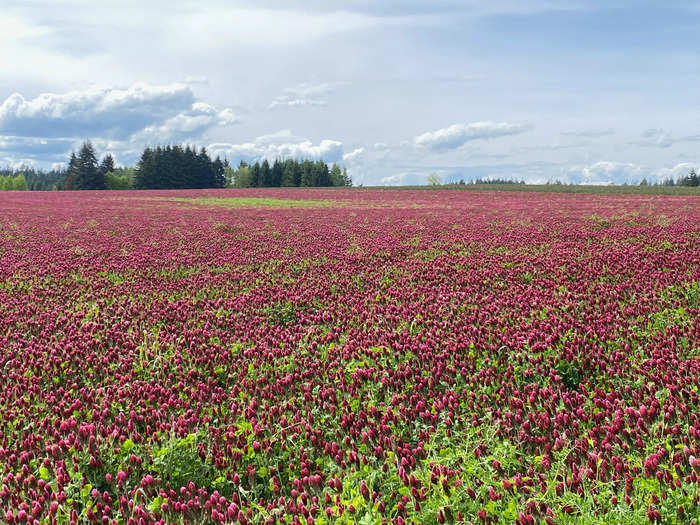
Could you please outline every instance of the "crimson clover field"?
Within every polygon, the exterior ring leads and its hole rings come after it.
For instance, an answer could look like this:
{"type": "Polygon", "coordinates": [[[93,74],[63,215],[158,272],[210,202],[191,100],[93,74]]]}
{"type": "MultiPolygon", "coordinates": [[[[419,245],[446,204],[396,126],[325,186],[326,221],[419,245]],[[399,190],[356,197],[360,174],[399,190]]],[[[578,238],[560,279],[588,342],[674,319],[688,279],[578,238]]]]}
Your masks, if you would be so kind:
{"type": "Polygon", "coordinates": [[[207,190],[147,192],[2,192],[0,201],[0,522],[9,524],[90,523],[398,524],[423,523],[699,523],[700,499],[700,197],[459,191],[359,190],[207,190]]]}

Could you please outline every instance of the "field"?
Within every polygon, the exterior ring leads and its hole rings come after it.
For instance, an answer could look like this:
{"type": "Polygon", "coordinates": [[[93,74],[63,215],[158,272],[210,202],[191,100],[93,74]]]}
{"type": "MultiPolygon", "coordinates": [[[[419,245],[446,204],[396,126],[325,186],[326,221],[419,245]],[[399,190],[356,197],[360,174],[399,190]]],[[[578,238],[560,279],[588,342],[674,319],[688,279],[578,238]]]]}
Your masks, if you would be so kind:
{"type": "Polygon", "coordinates": [[[146,192],[3,192],[0,199],[0,523],[288,523],[299,524],[572,523],[699,523],[700,503],[700,198],[696,195],[611,195],[482,191],[344,190],[206,190],[146,192]]]}

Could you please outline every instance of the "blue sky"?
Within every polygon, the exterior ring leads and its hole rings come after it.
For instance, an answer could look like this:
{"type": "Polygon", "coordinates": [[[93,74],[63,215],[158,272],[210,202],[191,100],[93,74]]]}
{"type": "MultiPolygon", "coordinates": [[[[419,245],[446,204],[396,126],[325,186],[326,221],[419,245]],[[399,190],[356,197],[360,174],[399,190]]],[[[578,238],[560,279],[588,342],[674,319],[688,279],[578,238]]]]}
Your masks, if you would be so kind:
{"type": "Polygon", "coordinates": [[[445,181],[483,177],[508,177],[534,182],[553,180],[594,183],[633,182],[683,175],[700,161],[700,2],[473,0],[326,0],[267,0],[232,2],[143,2],[4,0],[0,8],[0,166],[30,164],[44,168],[63,161],[86,138],[92,139],[100,153],[112,152],[120,164],[134,164],[145,144],[185,142],[204,146],[234,162],[263,158],[308,157],[345,164],[357,184],[423,184],[430,173],[437,173],[445,181]]]}

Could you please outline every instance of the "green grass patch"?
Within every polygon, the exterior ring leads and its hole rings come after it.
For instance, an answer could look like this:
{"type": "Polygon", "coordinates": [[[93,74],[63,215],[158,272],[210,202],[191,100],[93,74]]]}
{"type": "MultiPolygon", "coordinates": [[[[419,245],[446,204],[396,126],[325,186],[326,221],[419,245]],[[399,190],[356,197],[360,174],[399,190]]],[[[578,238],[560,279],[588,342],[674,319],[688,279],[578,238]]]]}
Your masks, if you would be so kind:
{"type": "Polygon", "coordinates": [[[232,208],[301,208],[324,207],[337,207],[342,205],[338,202],[327,200],[302,200],[256,197],[199,197],[195,198],[181,197],[155,197],[151,200],[163,200],[171,202],[179,202],[187,204],[207,206],[218,206],[232,208]]]}

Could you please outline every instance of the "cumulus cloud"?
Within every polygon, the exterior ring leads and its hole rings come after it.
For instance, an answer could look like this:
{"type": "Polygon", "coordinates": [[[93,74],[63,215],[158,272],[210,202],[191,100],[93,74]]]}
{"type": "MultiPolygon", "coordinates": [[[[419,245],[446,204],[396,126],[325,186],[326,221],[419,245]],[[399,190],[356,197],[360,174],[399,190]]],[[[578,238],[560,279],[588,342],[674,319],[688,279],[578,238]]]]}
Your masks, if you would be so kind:
{"type": "Polygon", "coordinates": [[[276,134],[261,136],[250,142],[237,144],[223,143],[213,143],[208,146],[208,150],[213,154],[227,157],[234,164],[240,160],[253,161],[264,159],[272,160],[277,158],[284,159],[288,158],[321,159],[327,162],[337,162],[343,159],[343,144],[339,141],[325,139],[316,144],[309,140],[293,136],[287,129],[276,134]]]}
{"type": "Polygon", "coordinates": [[[0,106],[0,133],[21,137],[39,137],[49,139],[63,139],[67,137],[88,137],[119,140],[151,138],[157,140],[170,140],[188,137],[193,138],[212,126],[226,126],[239,122],[237,117],[229,107],[219,111],[210,105],[195,99],[190,87],[182,84],[156,85],[138,83],[126,89],[95,87],[59,94],[46,93],[28,100],[18,93],[10,95],[0,106]]]}
{"type": "Polygon", "coordinates": [[[489,139],[519,134],[529,130],[532,126],[525,124],[518,124],[503,122],[498,123],[494,122],[485,121],[465,124],[454,124],[448,127],[429,132],[424,133],[415,137],[414,140],[415,145],[437,151],[455,149],[460,147],[470,141],[482,139],[489,139]]]}
{"type": "Polygon", "coordinates": [[[393,175],[382,177],[379,182],[383,185],[390,185],[388,186],[396,185],[400,185],[407,184],[407,180],[412,174],[408,172],[401,172],[393,175]]]}
{"type": "Polygon", "coordinates": [[[226,126],[237,123],[239,120],[232,110],[226,109],[219,111],[211,105],[201,102],[194,102],[190,109],[183,111],[159,124],[147,127],[132,137],[132,141],[139,142],[177,141],[195,138],[213,126],[226,126]]]}
{"type": "Polygon", "coordinates": [[[365,147],[361,147],[355,149],[351,152],[344,154],[342,158],[344,162],[351,162],[358,159],[359,158],[363,155],[365,151],[365,147]]]}
{"type": "Polygon", "coordinates": [[[670,167],[661,167],[653,168],[632,163],[601,161],[590,165],[567,168],[565,179],[569,182],[586,184],[631,183],[637,183],[645,178],[650,182],[660,182],[669,178],[677,179],[686,175],[694,168],[698,168],[698,163],[686,162],[676,164],[670,167]]]}
{"type": "Polygon", "coordinates": [[[679,163],[672,167],[668,168],[661,168],[655,171],[654,175],[657,180],[662,181],[669,178],[676,180],[689,174],[692,169],[698,169],[698,163],[683,162],[685,163],[679,163]]]}
{"type": "Polygon", "coordinates": [[[649,171],[642,166],[632,163],[628,163],[608,161],[600,161],[590,165],[570,167],[566,172],[568,181],[576,183],[596,185],[615,183],[631,182],[635,182],[648,175],[649,171]]]}
{"type": "Polygon", "coordinates": [[[333,91],[335,86],[329,83],[314,84],[304,83],[297,86],[285,89],[282,94],[276,97],[267,108],[272,109],[283,107],[324,106],[328,105],[327,102],[323,97],[333,91]]]}
{"type": "Polygon", "coordinates": [[[34,159],[24,158],[5,157],[1,159],[2,161],[1,165],[15,172],[34,167],[35,163],[34,159]]]}
{"type": "Polygon", "coordinates": [[[73,137],[96,136],[123,139],[148,126],[173,117],[191,108],[196,101],[190,87],[181,84],[159,85],[137,83],[126,89],[91,87],[81,91],[72,91],[60,94],[45,93],[28,100],[18,93],[11,94],[0,106],[0,132],[21,136],[36,137],[73,137]]]}
{"type": "Polygon", "coordinates": [[[45,93],[29,100],[17,93],[11,95],[0,104],[0,151],[15,158],[31,158],[45,162],[60,161],[85,138],[90,138],[98,148],[126,152],[128,158],[146,143],[159,143],[173,141],[199,141],[210,128],[233,125],[240,121],[231,108],[218,109],[211,105],[195,99],[190,87],[183,84],[153,85],[145,83],[137,83],[126,89],[90,87],[80,91],[71,91],[61,94],[45,93]]]}

